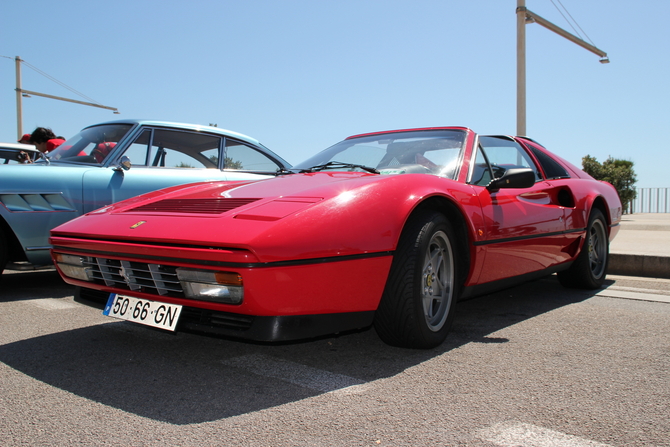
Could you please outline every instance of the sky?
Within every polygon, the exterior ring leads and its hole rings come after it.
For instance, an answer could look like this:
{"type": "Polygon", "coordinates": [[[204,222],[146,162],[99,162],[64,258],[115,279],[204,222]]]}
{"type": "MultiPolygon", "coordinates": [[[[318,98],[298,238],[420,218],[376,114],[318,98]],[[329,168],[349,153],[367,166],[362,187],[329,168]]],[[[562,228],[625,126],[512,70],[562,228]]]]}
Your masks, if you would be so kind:
{"type": "MultiPolygon", "coordinates": [[[[16,56],[20,56],[22,89],[119,108],[119,116],[112,111],[34,96],[23,99],[23,132],[28,133],[42,125],[67,138],[89,125],[122,118],[140,118],[214,125],[251,136],[294,164],[350,135],[383,130],[452,125],[468,127],[481,134],[516,134],[516,0],[191,0],[187,1],[129,0],[102,1],[96,0],[4,0],[0,7],[0,141],[17,141],[16,56]]],[[[669,0],[600,0],[526,0],[526,8],[607,52],[611,64],[599,64],[599,57],[537,24],[527,24],[527,135],[576,165],[588,154],[602,162],[609,157],[633,161],[639,187],[670,187],[670,147],[656,136],[666,136],[670,119],[669,0]]]]}

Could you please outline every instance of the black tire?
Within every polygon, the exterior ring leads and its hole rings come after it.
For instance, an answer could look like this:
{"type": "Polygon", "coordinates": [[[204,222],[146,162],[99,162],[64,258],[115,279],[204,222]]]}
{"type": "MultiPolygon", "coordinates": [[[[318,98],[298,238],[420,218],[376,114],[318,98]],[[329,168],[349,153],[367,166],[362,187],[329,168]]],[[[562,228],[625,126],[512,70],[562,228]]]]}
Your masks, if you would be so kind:
{"type": "Polygon", "coordinates": [[[6,239],[2,229],[0,227],[0,275],[2,274],[7,263],[8,255],[8,247],[6,239]]]}
{"type": "Polygon", "coordinates": [[[443,214],[431,211],[423,211],[412,217],[403,231],[396,250],[385,289],[378,309],[375,315],[374,326],[380,338],[386,343],[394,346],[425,349],[439,346],[446,338],[454,317],[456,303],[460,292],[460,267],[456,261],[458,257],[455,233],[451,224],[443,214]]]}
{"type": "Polygon", "coordinates": [[[590,215],[586,233],[586,239],[579,254],[569,269],[558,273],[558,279],[563,286],[572,288],[591,289],[597,289],[601,287],[605,281],[609,257],[609,239],[607,229],[607,224],[604,216],[601,211],[597,209],[593,209],[590,215]]]}

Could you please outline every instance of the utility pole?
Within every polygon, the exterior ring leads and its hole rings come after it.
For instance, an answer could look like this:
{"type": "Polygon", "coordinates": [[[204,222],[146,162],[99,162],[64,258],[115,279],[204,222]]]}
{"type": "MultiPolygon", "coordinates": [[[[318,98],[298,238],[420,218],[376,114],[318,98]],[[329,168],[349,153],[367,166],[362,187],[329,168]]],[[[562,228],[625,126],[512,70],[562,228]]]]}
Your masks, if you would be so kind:
{"type": "Polygon", "coordinates": [[[552,31],[601,57],[600,62],[604,64],[610,62],[607,53],[590,44],[557,26],[527,9],[525,5],[525,0],[517,0],[517,7],[516,11],[517,17],[517,135],[523,136],[526,135],[526,40],[525,25],[528,23],[536,23],[552,31]]]}
{"type": "Polygon", "coordinates": [[[21,68],[20,59],[18,56],[15,58],[16,64],[16,93],[17,115],[17,129],[18,135],[17,139],[20,140],[23,134],[22,117],[22,99],[21,76],[21,68]]]}
{"type": "Polygon", "coordinates": [[[525,27],[526,21],[525,8],[525,0],[517,0],[517,130],[516,134],[520,136],[527,136],[526,129],[526,38],[525,27]]]}
{"type": "Polygon", "coordinates": [[[81,101],[32,91],[28,90],[22,89],[21,78],[21,63],[22,61],[19,56],[15,56],[16,70],[16,89],[17,111],[17,129],[18,139],[21,139],[23,134],[22,111],[22,100],[23,96],[29,97],[30,96],[38,96],[63,101],[89,106],[111,110],[116,114],[120,113],[117,108],[102,105],[94,103],[81,101]]]}

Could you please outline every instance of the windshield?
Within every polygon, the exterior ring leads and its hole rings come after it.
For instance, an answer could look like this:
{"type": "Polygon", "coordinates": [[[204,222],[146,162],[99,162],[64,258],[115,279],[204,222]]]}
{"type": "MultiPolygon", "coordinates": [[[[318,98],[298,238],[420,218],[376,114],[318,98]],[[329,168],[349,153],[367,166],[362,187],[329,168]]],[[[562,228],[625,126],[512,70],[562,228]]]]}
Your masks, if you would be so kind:
{"type": "Polygon", "coordinates": [[[119,141],[123,138],[132,127],[132,124],[111,124],[86,128],[76,135],[66,141],[57,148],[48,154],[48,159],[56,161],[74,162],[101,165],[119,141]]]}
{"type": "Polygon", "coordinates": [[[363,136],[345,140],[323,151],[292,168],[293,171],[313,171],[315,166],[320,169],[355,170],[367,171],[369,167],[375,169],[381,174],[426,173],[454,179],[458,170],[458,162],[466,137],[466,132],[461,130],[424,130],[420,131],[410,131],[363,136]]]}

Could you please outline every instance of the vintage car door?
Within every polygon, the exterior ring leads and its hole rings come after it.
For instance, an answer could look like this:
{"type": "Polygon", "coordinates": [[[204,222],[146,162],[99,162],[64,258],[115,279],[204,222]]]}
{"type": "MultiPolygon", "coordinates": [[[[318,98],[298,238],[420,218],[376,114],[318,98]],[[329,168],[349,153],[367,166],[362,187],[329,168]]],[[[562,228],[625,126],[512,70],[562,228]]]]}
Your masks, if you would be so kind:
{"type": "Polygon", "coordinates": [[[557,192],[552,184],[544,180],[533,160],[521,145],[510,138],[500,137],[480,137],[480,141],[472,168],[469,182],[475,190],[481,203],[484,220],[484,237],[475,243],[485,249],[485,256],[478,282],[484,283],[543,270],[567,260],[568,257],[564,251],[567,240],[565,234],[565,210],[555,199],[557,192]],[[499,178],[509,168],[531,168],[536,174],[536,182],[531,188],[505,188],[492,192],[486,188],[492,178],[499,178]]]}

